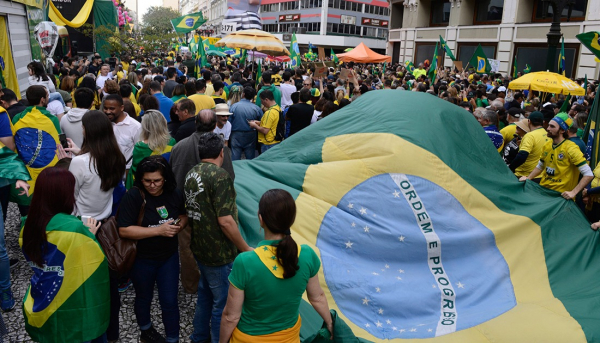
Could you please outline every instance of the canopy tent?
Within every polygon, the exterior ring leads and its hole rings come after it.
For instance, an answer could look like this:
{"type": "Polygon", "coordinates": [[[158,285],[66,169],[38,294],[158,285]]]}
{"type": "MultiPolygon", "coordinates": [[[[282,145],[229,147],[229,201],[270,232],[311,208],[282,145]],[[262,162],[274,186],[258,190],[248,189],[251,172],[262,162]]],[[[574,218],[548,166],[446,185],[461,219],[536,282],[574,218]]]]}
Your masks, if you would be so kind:
{"type": "Polygon", "coordinates": [[[391,56],[382,55],[377,53],[373,51],[361,42],[360,44],[350,51],[346,53],[338,54],[337,56],[340,61],[347,62],[368,63],[372,63],[391,62],[391,56]]]}

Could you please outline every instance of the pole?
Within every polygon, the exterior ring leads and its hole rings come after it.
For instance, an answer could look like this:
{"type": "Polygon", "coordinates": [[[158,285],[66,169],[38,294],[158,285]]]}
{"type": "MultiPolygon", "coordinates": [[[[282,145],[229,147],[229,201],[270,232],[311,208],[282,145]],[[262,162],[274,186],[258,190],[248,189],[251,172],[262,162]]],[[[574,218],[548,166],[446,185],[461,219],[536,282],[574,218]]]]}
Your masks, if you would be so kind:
{"type": "Polygon", "coordinates": [[[136,29],[138,32],[140,31],[139,26],[139,16],[140,16],[138,4],[138,0],[135,0],[136,14],[136,29]]]}
{"type": "Polygon", "coordinates": [[[548,45],[548,49],[546,69],[551,72],[557,71],[556,54],[558,45],[562,36],[560,25],[562,13],[565,7],[569,6],[568,18],[567,19],[569,22],[571,13],[571,9],[575,2],[574,0],[550,0],[550,6],[552,6],[553,14],[553,21],[550,30],[547,35],[548,45]]]}

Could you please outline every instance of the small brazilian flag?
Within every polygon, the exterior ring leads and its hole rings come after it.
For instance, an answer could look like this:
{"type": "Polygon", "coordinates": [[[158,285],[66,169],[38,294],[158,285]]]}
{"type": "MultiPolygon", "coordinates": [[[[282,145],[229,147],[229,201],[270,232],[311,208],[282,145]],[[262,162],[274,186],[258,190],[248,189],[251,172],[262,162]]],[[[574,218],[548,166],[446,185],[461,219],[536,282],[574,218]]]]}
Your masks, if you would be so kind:
{"type": "Polygon", "coordinates": [[[332,61],[337,65],[339,62],[339,60],[337,56],[334,52],[332,48],[331,48],[330,52],[330,56],[331,60],[332,61]]]}
{"type": "Polygon", "coordinates": [[[183,16],[170,20],[174,30],[178,33],[185,33],[190,32],[196,29],[206,22],[206,19],[203,18],[202,12],[198,12],[183,16]]]}
{"type": "Polygon", "coordinates": [[[472,57],[469,62],[469,65],[473,67],[476,73],[481,74],[489,74],[491,71],[491,66],[485,54],[481,45],[479,44],[472,57]]]}
{"type": "Polygon", "coordinates": [[[136,143],[133,150],[132,165],[130,170],[127,174],[126,183],[125,182],[126,189],[130,189],[134,185],[136,169],[140,162],[145,158],[149,156],[157,155],[161,155],[169,162],[172,149],[176,142],[174,138],[170,138],[169,142],[162,151],[153,151],[148,145],[148,144],[142,141],[136,143]]]}
{"type": "Polygon", "coordinates": [[[523,71],[526,75],[527,73],[531,72],[531,65],[530,67],[527,63],[526,66],[526,67],[523,71]]]}
{"type": "Polygon", "coordinates": [[[413,74],[413,73],[415,69],[414,65],[412,61],[406,60],[405,63],[406,68],[408,72],[408,73],[413,74]]]}
{"type": "Polygon", "coordinates": [[[600,60],[600,33],[592,31],[592,32],[583,33],[575,36],[585,47],[586,47],[600,60]]]}
{"type": "MultiPolygon", "coordinates": [[[[487,135],[470,113],[448,102],[424,93],[382,90],[362,95],[352,103],[294,135],[255,159],[234,161],[236,198],[240,230],[251,247],[264,240],[257,216],[259,198],[265,191],[275,188],[287,190],[294,198],[297,212],[291,232],[296,243],[310,246],[322,261],[321,268],[316,271],[329,305],[358,337],[334,338],[334,342],[484,342],[597,342],[600,335],[600,282],[600,239],[574,201],[564,200],[558,192],[544,188],[533,182],[519,182],[505,164],[487,135]],[[365,113],[369,113],[369,125],[363,125],[365,113]]],[[[312,342],[323,321],[311,307],[300,305],[303,330],[301,342],[312,342]]]]}
{"type": "MultiPolygon", "coordinates": [[[[95,237],[83,223],[75,216],[61,213],[54,216],[46,226],[47,243],[43,256],[45,262],[44,266],[37,266],[31,262],[33,273],[30,285],[23,300],[23,311],[25,319],[25,329],[35,342],[86,342],[99,337],[106,331],[109,321],[110,300],[108,266],[105,256],[95,237]]],[[[23,246],[23,233],[28,227],[23,227],[19,239],[19,244],[23,246]]]]}

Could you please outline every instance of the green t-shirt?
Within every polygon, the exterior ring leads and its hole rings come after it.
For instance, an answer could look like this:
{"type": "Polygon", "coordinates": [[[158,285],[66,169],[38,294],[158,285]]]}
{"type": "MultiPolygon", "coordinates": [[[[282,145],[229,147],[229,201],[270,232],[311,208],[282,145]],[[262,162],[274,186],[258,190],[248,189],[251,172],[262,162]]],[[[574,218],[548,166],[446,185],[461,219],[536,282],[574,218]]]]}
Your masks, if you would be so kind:
{"type": "Polygon", "coordinates": [[[190,170],[186,176],[184,186],[186,208],[192,230],[191,241],[191,250],[199,262],[207,266],[219,266],[233,262],[238,253],[237,247],[225,235],[218,222],[218,217],[232,216],[234,220],[238,223],[238,215],[236,203],[236,195],[232,179],[225,170],[212,163],[201,162],[190,170]]]}
{"type": "MultiPolygon", "coordinates": [[[[299,268],[294,277],[287,279],[276,278],[254,251],[242,253],[235,259],[229,280],[234,287],[244,291],[244,300],[241,317],[237,327],[241,331],[246,334],[255,336],[269,334],[294,327],[298,319],[300,303],[309,279],[317,274],[321,265],[319,258],[315,252],[307,245],[301,245],[301,249],[298,264],[299,268]]],[[[278,244],[280,240],[267,240],[259,242],[258,247],[278,244]]]]}

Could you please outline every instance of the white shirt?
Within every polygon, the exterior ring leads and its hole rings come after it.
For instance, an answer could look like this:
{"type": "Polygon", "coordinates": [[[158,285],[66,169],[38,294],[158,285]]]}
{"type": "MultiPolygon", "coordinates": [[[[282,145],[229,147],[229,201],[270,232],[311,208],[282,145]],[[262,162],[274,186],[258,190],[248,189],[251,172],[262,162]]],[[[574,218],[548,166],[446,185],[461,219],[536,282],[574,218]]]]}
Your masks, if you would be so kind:
{"type": "Polygon", "coordinates": [[[317,111],[316,109],[313,113],[313,117],[311,119],[311,124],[313,124],[317,122],[318,121],[318,117],[321,115],[322,111],[317,111]]]}
{"type": "Polygon", "coordinates": [[[113,129],[120,149],[124,156],[126,161],[130,160],[129,161],[126,166],[126,169],[130,169],[133,161],[129,159],[132,157],[134,146],[140,139],[141,129],[141,124],[131,117],[125,112],[125,119],[119,123],[113,123],[113,129]]]}
{"type": "Polygon", "coordinates": [[[231,132],[231,124],[228,120],[223,127],[224,128],[219,128],[219,126],[217,125],[213,132],[222,136],[222,137],[225,141],[229,141],[230,136],[231,132]]]}
{"type": "Polygon", "coordinates": [[[106,80],[114,78],[113,77],[112,72],[110,72],[105,76],[99,75],[96,79],[96,84],[99,88],[103,89],[105,84],[106,80]]]}
{"type": "Polygon", "coordinates": [[[281,99],[281,107],[283,108],[291,106],[293,103],[291,99],[291,94],[295,92],[296,92],[296,88],[294,85],[285,83],[281,83],[280,88],[282,94],[281,99]]]}
{"type": "Polygon", "coordinates": [[[101,179],[97,172],[93,163],[90,165],[91,155],[88,153],[73,157],[70,165],[69,170],[74,176],[76,180],[75,189],[75,196],[76,204],[75,215],[82,216],[89,216],[97,220],[105,219],[109,217],[112,211],[113,197],[112,199],[113,188],[106,192],[101,191],[101,179]]]}
{"type": "Polygon", "coordinates": [[[60,114],[64,114],[65,110],[60,101],[54,100],[56,101],[52,101],[47,104],[46,108],[52,115],[57,116],[60,114]]]}

